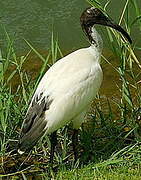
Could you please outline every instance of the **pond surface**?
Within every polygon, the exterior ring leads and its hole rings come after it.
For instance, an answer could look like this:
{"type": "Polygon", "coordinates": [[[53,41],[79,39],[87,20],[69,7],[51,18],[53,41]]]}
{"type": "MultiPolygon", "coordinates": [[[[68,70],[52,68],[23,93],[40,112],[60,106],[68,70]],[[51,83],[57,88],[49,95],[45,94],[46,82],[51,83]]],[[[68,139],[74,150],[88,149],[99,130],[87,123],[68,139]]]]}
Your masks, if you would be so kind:
{"type": "MultiPolygon", "coordinates": [[[[0,47],[4,47],[5,45],[4,27],[9,34],[11,38],[15,40],[14,44],[17,51],[23,53],[26,51],[27,47],[23,39],[23,38],[27,40],[37,49],[41,50],[45,50],[50,47],[51,35],[52,31],[57,35],[61,49],[69,51],[73,49],[76,49],[87,45],[87,41],[80,27],[79,18],[82,12],[86,7],[91,6],[84,0],[60,0],[62,1],[54,0],[45,0],[47,1],[39,0],[26,0],[22,1],[16,0],[5,0],[0,2],[0,47]]],[[[119,18],[123,10],[126,0],[112,0],[107,8],[108,14],[117,22],[119,22],[119,18]]],[[[137,35],[139,31],[138,24],[135,24],[134,31],[132,36],[133,40],[137,39],[137,35]]],[[[108,41],[106,31],[102,27],[102,35],[104,42],[108,44],[108,41]]],[[[133,13],[131,16],[131,20],[135,18],[135,11],[133,7],[130,7],[133,9],[133,13]]],[[[103,6],[108,0],[102,0],[103,6]]],[[[137,0],[137,1],[141,8],[141,1],[137,0]]]]}
{"type": "MultiPolygon", "coordinates": [[[[88,42],[81,29],[80,25],[79,18],[82,12],[89,4],[84,0],[60,0],[62,1],[54,0],[45,0],[47,1],[39,0],[26,0],[22,1],[16,0],[5,0],[0,2],[0,48],[6,47],[6,37],[4,34],[4,27],[12,39],[14,39],[14,45],[16,50],[18,54],[25,54],[29,48],[26,44],[23,39],[27,40],[32,44],[34,48],[42,52],[46,52],[46,51],[50,46],[52,31],[58,38],[60,47],[63,52],[70,52],[79,48],[82,47],[88,46],[88,42]]],[[[119,91],[116,85],[117,82],[119,82],[119,74],[111,68],[111,66],[105,64],[103,65],[104,75],[104,81],[102,90],[103,94],[110,95],[110,96],[116,93],[116,91],[120,92],[119,91]]],[[[112,0],[107,9],[109,15],[118,23],[122,13],[126,0],[112,0]]],[[[104,41],[104,51],[107,53],[106,57],[110,59],[112,62],[115,61],[114,57],[109,50],[110,50],[110,46],[108,37],[105,28],[99,28],[100,32],[104,41]]],[[[140,40],[137,35],[140,33],[138,24],[135,24],[134,29],[135,29],[131,34],[133,41],[139,44],[140,40]]],[[[33,61],[34,66],[31,67],[30,60],[27,66],[27,70],[32,73],[36,73],[40,68],[38,61],[33,61]]],[[[135,11],[133,7],[131,7],[133,10],[130,17],[131,21],[135,18],[135,11]]],[[[102,0],[103,6],[108,0],[102,0]]],[[[141,1],[137,0],[137,1],[141,8],[141,1]]],[[[17,85],[20,82],[16,81],[17,85]]]]}

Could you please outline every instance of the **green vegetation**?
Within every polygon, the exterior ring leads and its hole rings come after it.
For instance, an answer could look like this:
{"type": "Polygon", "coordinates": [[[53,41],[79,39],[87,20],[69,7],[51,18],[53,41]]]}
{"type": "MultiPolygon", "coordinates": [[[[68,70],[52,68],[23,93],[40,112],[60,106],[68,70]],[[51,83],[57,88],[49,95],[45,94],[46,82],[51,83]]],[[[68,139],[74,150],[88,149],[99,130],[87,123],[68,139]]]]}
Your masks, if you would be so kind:
{"type": "MultiPolygon", "coordinates": [[[[119,66],[115,67],[104,55],[102,58],[104,64],[105,60],[118,74],[121,81],[119,86],[117,86],[120,95],[118,97],[104,98],[104,101],[100,94],[92,105],[92,109],[88,116],[88,123],[84,123],[80,131],[79,144],[79,155],[80,157],[76,163],[74,163],[71,141],[71,130],[68,126],[63,128],[58,131],[58,137],[59,141],[55,155],[54,166],[52,170],[50,167],[48,161],[50,146],[50,142],[48,136],[42,139],[28,156],[20,156],[14,151],[16,147],[17,141],[19,135],[21,124],[24,118],[28,105],[33,93],[45,71],[58,59],[63,56],[57,42],[52,34],[51,48],[46,56],[41,55],[30,43],[26,41],[31,50],[25,55],[20,57],[16,55],[13,47],[13,43],[6,32],[7,39],[7,49],[0,52],[0,132],[0,178],[10,177],[12,179],[27,179],[35,176],[39,179],[86,179],[109,179],[113,180],[120,179],[141,179],[140,161],[141,157],[140,133],[141,129],[141,123],[139,117],[141,115],[138,109],[141,105],[141,65],[138,58],[135,53],[141,49],[135,45],[130,45],[124,41],[118,33],[111,29],[107,29],[107,34],[112,53],[117,57],[119,66]],[[36,73],[36,78],[24,70],[34,52],[42,64],[39,72],[36,73]]],[[[135,25],[137,24],[141,30],[141,25],[140,21],[141,17],[140,6],[139,8],[135,0],[127,0],[119,19],[129,33],[132,33],[135,25]],[[130,20],[131,9],[134,10],[135,16],[133,20],[130,20]]],[[[103,8],[98,0],[89,0],[89,3],[100,8],[108,11],[109,0],[103,8]]]]}

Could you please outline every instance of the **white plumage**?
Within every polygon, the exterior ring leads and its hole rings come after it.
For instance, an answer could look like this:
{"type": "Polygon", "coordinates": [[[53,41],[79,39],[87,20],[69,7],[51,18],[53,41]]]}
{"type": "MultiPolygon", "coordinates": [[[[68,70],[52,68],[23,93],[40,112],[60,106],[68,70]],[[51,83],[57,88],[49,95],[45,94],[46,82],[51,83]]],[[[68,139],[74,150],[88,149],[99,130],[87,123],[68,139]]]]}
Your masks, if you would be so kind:
{"type": "Polygon", "coordinates": [[[52,66],[46,73],[39,84],[34,96],[33,99],[43,93],[42,97],[48,97],[47,101],[53,100],[49,108],[45,113],[45,121],[47,122],[46,129],[46,134],[51,133],[73,120],[73,127],[78,129],[83,121],[83,117],[78,123],[78,116],[85,111],[98,91],[102,81],[102,72],[101,68],[99,64],[100,53],[96,52],[95,48],[91,46],[91,47],[78,50],[72,53],[61,59],[52,66]]]}

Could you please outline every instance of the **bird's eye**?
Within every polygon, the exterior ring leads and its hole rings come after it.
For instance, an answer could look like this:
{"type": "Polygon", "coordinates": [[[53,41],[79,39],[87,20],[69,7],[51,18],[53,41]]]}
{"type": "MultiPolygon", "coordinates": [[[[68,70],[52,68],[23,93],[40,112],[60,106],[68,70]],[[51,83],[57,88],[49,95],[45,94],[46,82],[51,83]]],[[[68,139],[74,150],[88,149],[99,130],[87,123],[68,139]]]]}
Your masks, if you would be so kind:
{"type": "Polygon", "coordinates": [[[95,7],[90,7],[92,8],[87,9],[87,13],[90,14],[95,10],[95,7]]]}
{"type": "Polygon", "coordinates": [[[91,14],[91,12],[89,8],[87,11],[88,14],[91,14]]]}

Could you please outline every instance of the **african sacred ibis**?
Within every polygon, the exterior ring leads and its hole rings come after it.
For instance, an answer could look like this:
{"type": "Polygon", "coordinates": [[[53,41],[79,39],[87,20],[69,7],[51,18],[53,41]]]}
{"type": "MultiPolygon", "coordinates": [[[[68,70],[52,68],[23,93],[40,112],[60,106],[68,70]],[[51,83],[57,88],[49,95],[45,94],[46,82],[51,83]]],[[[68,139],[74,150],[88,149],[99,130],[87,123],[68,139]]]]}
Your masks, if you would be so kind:
{"type": "Polygon", "coordinates": [[[45,74],[41,80],[37,88],[29,106],[25,119],[22,125],[19,143],[19,147],[18,152],[22,154],[22,153],[31,149],[42,136],[46,134],[48,135],[52,134],[51,136],[52,141],[51,152],[50,160],[52,161],[56,142],[56,138],[55,134],[58,129],[72,122],[74,130],[74,133],[72,139],[73,143],[73,147],[75,158],[77,157],[75,146],[77,138],[77,130],[81,125],[83,121],[85,113],[88,107],[93,99],[96,95],[100,87],[102,80],[103,76],[102,71],[100,65],[100,60],[102,48],[102,40],[100,36],[95,29],[94,25],[98,24],[110,27],[122,33],[123,36],[126,37],[129,42],[132,43],[131,39],[127,32],[123,29],[100,10],[94,7],[90,7],[85,10],[82,14],[80,18],[82,28],[88,38],[90,43],[91,43],[90,47],[77,50],[57,61],[45,74]]]}

